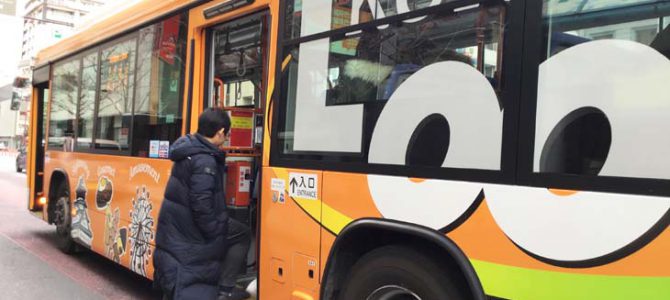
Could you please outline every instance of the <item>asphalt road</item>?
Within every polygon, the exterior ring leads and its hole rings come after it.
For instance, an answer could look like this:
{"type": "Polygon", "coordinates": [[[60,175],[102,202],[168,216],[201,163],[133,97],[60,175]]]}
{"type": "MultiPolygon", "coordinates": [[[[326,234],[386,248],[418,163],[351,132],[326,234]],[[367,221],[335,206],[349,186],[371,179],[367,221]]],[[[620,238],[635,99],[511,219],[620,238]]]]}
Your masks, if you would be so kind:
{"type": "Polygon", "coordinates": [[[160,295],[152,291],[150,281],[139,276],[95,253],[87,252],[70,256],[62,253],[57,249],[55,242],[55,227],[46,223],[30,214],[27,209],[27,196],[26,175],[14,172],[14,157],[0,156],[0,299],[38,299],[42,300],[73,299],[160,299],[160,295]]]}

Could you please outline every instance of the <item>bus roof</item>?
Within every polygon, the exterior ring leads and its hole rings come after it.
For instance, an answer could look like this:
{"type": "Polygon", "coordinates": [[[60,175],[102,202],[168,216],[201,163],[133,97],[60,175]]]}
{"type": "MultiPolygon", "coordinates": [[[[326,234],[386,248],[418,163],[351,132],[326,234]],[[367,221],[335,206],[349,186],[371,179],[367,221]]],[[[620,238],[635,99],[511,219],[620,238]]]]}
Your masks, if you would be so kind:
{"type": "Polygon", "coordinates": [[[118,12],[114,13],[103,19],[90,25],[85,27],[73,35],[61,41],[38,52],[36,59],[36,66],[40,66],[57,60],[113,37],[126,31],[153,20],[192,3],[204,2],[201,0],[139,0],[129,6],[124,7],[118,12]]]}

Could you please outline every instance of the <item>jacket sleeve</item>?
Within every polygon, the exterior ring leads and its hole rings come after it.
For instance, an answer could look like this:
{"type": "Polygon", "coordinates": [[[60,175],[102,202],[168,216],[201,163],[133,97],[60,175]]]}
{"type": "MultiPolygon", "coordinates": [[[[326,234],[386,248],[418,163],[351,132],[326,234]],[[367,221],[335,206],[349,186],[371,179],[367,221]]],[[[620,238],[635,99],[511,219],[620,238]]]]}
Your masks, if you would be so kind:
{"type": "MultiPolygon", "coordinates": [[[[208,240],[213,240],[218,236],[226,234],[224,231],[225,225],[225,215],[218,216],[216,209],[214,196],[216,187],[216,163],[211,164],[200,161],[194,162],[192,170],[189,180],[190,190],[189,198],[191,213],[194,219],[196,225],[203,235],[208,240]]],[[[205,157],[199,160],[207,160],[205,157]]]]}

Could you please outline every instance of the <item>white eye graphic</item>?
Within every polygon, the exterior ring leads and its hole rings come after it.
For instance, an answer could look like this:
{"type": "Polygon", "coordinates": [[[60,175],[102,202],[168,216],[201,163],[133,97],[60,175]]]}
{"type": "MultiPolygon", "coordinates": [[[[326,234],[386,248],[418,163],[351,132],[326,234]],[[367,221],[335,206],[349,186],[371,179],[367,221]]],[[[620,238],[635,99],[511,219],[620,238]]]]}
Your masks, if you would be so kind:
{"type": "Polygon", "coordinates": [[[572,263],[586,265],[596,265],[608,262],[604,257],[630,246],[638,248],[643,245],[631,245],[648,232],[663,218],[670,206],[670,202],[667,198],[586,192],[581,192],[568,196],[558,196],[543,188],[531,188],[496,185],[488,185],[484,188],[488,206],[496,222],[506,235],[518,246],[529,253],[549,262],[568,266],[572,263]]]}
{"type": "Polygon", "coordinates": [[[369,154],[369,163],[404,165],[409,143],[416,129],[426,118],[438,114],[444,117],[449,125],[449,131],[444,133],[450,135],[447,154],[442,167],[496,170],[500,168],[503,114],[499,106],[497,97],[491,85],[484,76],[468,64],[454,61],[447,61],[433,64],[423,68],[411,76],[393,93],[379,117],[372,136],[369,154]]]}
{"type": "Polygon", "coordinates": [[[478,196],[483,188],[480,184],[461,182],[454,182],[439,180],[428,180],[421,182],[414,182],[407,178],[390,176],[368,175],[368,183],[371,195],[378,209],[385,218],[418,224],[438,230],[443,229],[457,220],[474,205],[480,203],[478,196]]]}
{"type": "Polygon", "coordinates": [[[670,179],[670,133],[670,89],[667,82],[670,77],[670,61],[657,51],[645,45],[629,41],[617,40],[601,40],[578,45],[568,49],[550,58],[541,65],[539,77],[534,166],[534,171],[539,173],[541,164],[541,152],[552,132],[562,119],[581,109],[592,108],[599,110],[606,116],[611,128],[612,139],[607,158],[599,174],[609,176],[670,179]]]}
{"type": "MultiPolygon", "coordinates": [[[[611,132],[611,141],[600,162],[596,161],[593,174],[609,176],[670,179],[670,100],[668,81],[670,77],[670,61],[652,48],[633,42],[617,40],[606,40],[584,43],[570,48],[550,58],[540,66],[538,94],[534,165],[534,172],[545,171],[542,167],[556,165],[549,161],[553,149],[542,149],[554,145],[555,132],[587,113],[602,114],[599,124],[607,123],[611,132]]],[[[589,266],[601,264],[624,256],[644,245],[667,225],[666,215],[670,206],[669,198],[585,192],[564,196],[557,196],[546,189],[534,188],[520,188],[493,185],[485,187],[486,201],[497,223],[512,241],[530,254],[557,264],[589,266]]],[[[559,155],[570,156],[569,151],[558,150],[559,155]]]]}
{"type": "MultiPolygon", "coordinates": [[[[441,165],[443,167],[498,170],[500,168],[503,114],[500,109],[495,92],[485,77],[475,69],[463,62],[447,61],[430,65],[420,70],[405,81],[390,98],[379,118],[372,136],[369,155],[369,163],[405,165],[414,134],[424,121],[437,116],[448,123],[448,128],[442,133],[448,136],[448,150],[441,165]]],[[[481,185],[434,180],[428,180],[420,183],[412,182],[407,178],[369,175],[368,181],[371,194],[377,207],[384,217],[420,224],[436,229],[443,229],[460,218],[476,201],[481,190],[481,185]]]]}

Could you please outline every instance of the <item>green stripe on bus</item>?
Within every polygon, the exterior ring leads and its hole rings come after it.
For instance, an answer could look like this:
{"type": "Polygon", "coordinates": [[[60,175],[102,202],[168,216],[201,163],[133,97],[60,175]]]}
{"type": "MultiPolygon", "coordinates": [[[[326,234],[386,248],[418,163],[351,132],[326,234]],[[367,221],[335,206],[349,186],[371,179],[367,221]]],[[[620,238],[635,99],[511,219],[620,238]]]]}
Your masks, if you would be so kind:
{"type": "Polygon", "coordinates": [[[595,275],[566,273],[528,269],[508,266],[475,260],[471,260],[486,294],[497,297],[516,300],[531,299],[617,299],[670,299],[670,277],[648,277],[595,275]]]}

